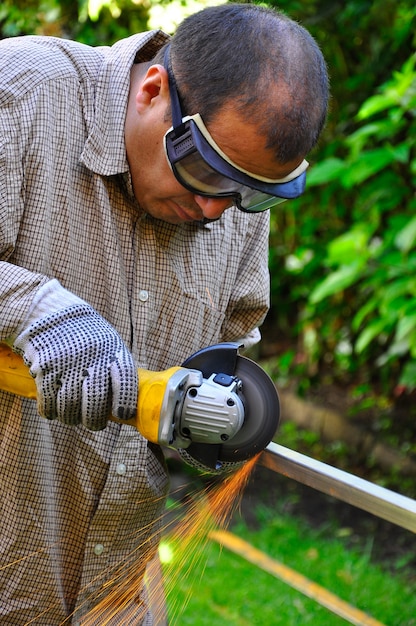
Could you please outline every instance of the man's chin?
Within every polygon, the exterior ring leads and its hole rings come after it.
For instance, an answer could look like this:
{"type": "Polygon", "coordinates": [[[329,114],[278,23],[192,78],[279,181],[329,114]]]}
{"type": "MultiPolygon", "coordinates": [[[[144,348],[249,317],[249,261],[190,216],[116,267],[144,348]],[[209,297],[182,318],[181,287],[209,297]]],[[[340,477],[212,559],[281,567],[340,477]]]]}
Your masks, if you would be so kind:
{"type": "Polygon", "coordinates": [[[191,212],[184,209],[178,204],[172,201],[166,204],[160,204],[146,207],[142,210],[154,218],[175,225],[187,223],[193,223],[202,221],[204,217],[200,216],[196,217],[191,212]]]}

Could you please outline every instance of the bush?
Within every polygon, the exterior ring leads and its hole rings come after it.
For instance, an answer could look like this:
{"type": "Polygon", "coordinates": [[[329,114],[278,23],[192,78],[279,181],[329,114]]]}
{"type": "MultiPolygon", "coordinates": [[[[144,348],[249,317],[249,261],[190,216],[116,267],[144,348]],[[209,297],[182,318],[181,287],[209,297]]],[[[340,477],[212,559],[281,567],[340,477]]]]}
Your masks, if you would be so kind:
{"type": "Polygon", "coordinates": [[[309,182],[313,185],[339,181],[341,194],[356,191],[355,203],[352,208],[352,226],[329,243],[324,264],[329,270],[325,279],[314,288],[308,300],[308,318],[314,318],[318,312],[317,305],[328,298],[333,312],[340,312],[336,302],[347,300],[352,316],[341,325],[345,328],[346,338],[353,344],[355,356],[360,356],[387,370],[391,381],[412,389],[416,387],[416,200],[415,196],[416,180],[416,53],[378,92],[364,103],[356,118],[362,123],[357,130],[345,139],[346,154],[342,159],[333,157],[325,160],[312,171],[309,182]]]}
{"type": "Polygon", "coordinates": [[[277,4],[306,26],[320,44],[329,65],[332,99],[327,125],[320,144],[308,157],[311,163],[306,192],[300,199],[275,207],[272,212],[270,263],[272,279],[272,309],[265,330],[266,339],[272,323],[274,340],[277,330],[280,353],[289,346],[292,354],[292,374],[299,380],[306,389],[315,376],[349,382],[368,382],[376,388],[378,383],[383,386],[383,392],[389,394],[414,387],[413,290],[412,267],[414,248],[412,244],[415,174],[414,136],[415,132],[415,34],[412,25],[416,16],[416,8],[413,2],[350,1],[341,5],[321,0],[307,0],[302,3],[282,0],[277,4]]]}

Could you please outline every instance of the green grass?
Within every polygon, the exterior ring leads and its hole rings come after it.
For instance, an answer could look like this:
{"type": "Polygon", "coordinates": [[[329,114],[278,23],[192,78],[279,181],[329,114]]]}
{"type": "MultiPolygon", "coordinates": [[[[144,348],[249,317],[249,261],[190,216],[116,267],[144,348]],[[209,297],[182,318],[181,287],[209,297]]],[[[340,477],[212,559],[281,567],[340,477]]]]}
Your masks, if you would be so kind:
{"type": "MultiPolygon", "coordinates": [[[[189,554],[182,566],[174,564],[174,569],[167,573],[168,602],[172,626],[299,626],[310,624],[314,626],[343,626],[347,622],[279,580],[212,542],[197,547],[196,554],[189,554]]],[[[411,583],[411,577],[393,574],[371,560],[371,536],[365,551],[350,550],[342,538],[342,530],[331,528],[312,529],[299,519],[263,508],[257,512],[258,526],[253,532],[238,518],[230,530],[253,546],[324,587],[344,600],[388,626],[416,626],[416,585],[411,583]]]]}

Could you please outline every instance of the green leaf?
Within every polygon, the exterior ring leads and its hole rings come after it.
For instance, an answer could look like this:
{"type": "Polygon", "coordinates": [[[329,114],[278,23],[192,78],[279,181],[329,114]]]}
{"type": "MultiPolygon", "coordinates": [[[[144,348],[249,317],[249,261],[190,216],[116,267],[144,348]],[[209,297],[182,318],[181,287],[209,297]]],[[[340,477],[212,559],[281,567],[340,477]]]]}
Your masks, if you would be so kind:
{"type": "Polygon", "coordinates": [[[409,341],[403,341],[399,342],[395,341],[389,347],[387,351],[377,358],[376,362],[377,366],[381,367],[385,365],[390,361],[395,360],[409,354],[409,341]]]}
{"type": "Polygon", "coordinates": [[[414,216],[406,225],[402,230],[398,232],[395,238],[394,242],[397,248],[403,252],[407,254],[414,245],[416,241],[416,216],[414,216]]]}
{"type": "Polygon", "coordinates": [[[351,325],[353,330],[357,331],[366,317],[374,311],[378,311],[379,305],[379,299],[378,294],[368,300],[357,312],[352,321],[351,325]]]}
{"type": "Polygon", "coordinates": [[[384,319],[379,319],[366,326],[357,339],[355,344],[355,348],[356,352],[360,354],[371,342],[388,328],[390,330],[388,321],[384,319]]]}
{"type": "Polygon", "coordinates": [[[388,147],[382,147],[370,151],[362,152],[357,160],[350,164],[348,168],[343,173],[341,177],[341,181],[344,187],[351,188],[361,183],[382,170],[388,165],[396,160],[393,152],[388,147]]]}
{"type": "Polygon", "coordinates": [[[395,161],[402,163],[407,163],[409,159],[410,149],[410,144],[406,142],[401,143],[395,146],[389,146],[389,150],[390,149],[395,161]]]}
{"type": "Polygon", "coordinates": [[[401,71],[397,72],[393,72],[393,78],[387,83],[380,88],[381,92],[368,98],[361,107],[357,115],[357,120],[363,120],[392,107],[399,105],[403,107],[410,106],[415,93],[415,73],[414,69],[416,61],[416,54],[413,54],[404,64],[401,71]]]}
{"type": "Polygon", "coordinates": [[[328,275],[312,292],[310,296],[310,301],[313,305],[317,303],[329,296],[340,292],[355,283],[360,277],[363,265],[361,261],[357,261],[356,263],[344,266],[328,275]]]}
{"type": "Polygon", "coordinates": [[[416,361],[411,361],[406,364],[400,377],[399,383],[404,386],[411,390],[416,389],[416,361]]]}
{"type": "Polygon", "coordinates": [[[380,286],[380,300],[384,303],[382,304],[392,303],[394,311],[398,309],[396,301],[401,298],[407,300],[411,294],[414,283],[413,277],[409,276],[402,277],[399,277],[392,281],[384,287],[380,286]]]}
{"type": "Polygon", "coordinates": [[[362,126],[345,138],[345,143],[350,149],[352,158],[359,159],[361,153],[367,144],[370,144],[370,140],[374,139],[376,141],[385,140],[398,135],[400,128],[406,124],[402,121],[400,124],[395,120],[387,118],[375,122],[371,122],[362,126]]]}
{"type": "Polygon", "coordinates": [[[367,99],[363,104],[358,112],[357,117],[358,120],[363,120],[368,118],[380,112],[393,106],[397,105],[398,101],[398,97],[396,93],[387,92],[379,95],[375,95],[367,99]]]}
{"type": "Polygon", "coordinates": [[[307,173],[307,184],[309,187],[323,184],[338,179],[346,167],[345,161],[337,158],[332,157],[313,165],[307,173]]]}
{"type": "Polygon", "coordinates": [[[369,233],[358,225],[356,227],[333,240],[328,247],[328,262],[331,264],[341,264],[346,265],[357,260],[357,255],[363,255],[364,257],[368,257],[368,250],[367,246],[369,237],[369,233]]]}
{"type": "Polygon", "coordinates": [[[416,314],[410,316],[406,316],[400,319],[396,327],[395,341],[400,342],[407,338],[416,328],[416,314]]]}
{"type": "MultiPolygon", "coordinates": [[[[392,280],[396,280],[401,277],[405,276],[409,278],[416,273],[416,255],[412,250],[405,259],[403,253],[392,246],[391,250],[385,253],[382,258],[382,262],[386,270],[388,279],[392,280]]],[[[391,228],[391,224],[389,224],[389,228],[391,228]]],[[[400,228],[396,231],[399,232],[400,228]]]]}

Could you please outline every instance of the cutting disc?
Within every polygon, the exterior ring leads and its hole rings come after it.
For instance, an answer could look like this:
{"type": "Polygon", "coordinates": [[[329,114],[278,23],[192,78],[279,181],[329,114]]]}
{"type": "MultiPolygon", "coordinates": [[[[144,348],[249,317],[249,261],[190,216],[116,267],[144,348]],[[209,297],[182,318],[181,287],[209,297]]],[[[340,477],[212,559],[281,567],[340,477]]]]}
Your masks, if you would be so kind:
{"type": "Polygon", "coordinates": [[[277,429],[280,416],[280,406],[278,394],[274,383],[265,371],[255,362],[238,354],[239,345],[230,343],[212,346],[197,353],[188,359],[183,365],[200,370],[207,379],[212,373],[222,373],[234,376],[241,380],[244,409],[244,424],[233,438],[221,445],[207,444],[193,444],[188,448],[188,452],[202,463],[211,467],[215,468],[218,463],[240,462],[249,459],[266,447],[272,439],[277,429]]]}
{"type": "Polygon", "coordinates": [[[225,461],[239,461],[248,459],[264,449],[272,439],[277,429],[280,415],[280,406],[278,394],[274,383],[262,368],[253,361],[239,355],[236,360],[235,376],[243,382],[242,390],[245,410],[244,425],[232,439],[222,445],[220,460],[225,461]]]}

